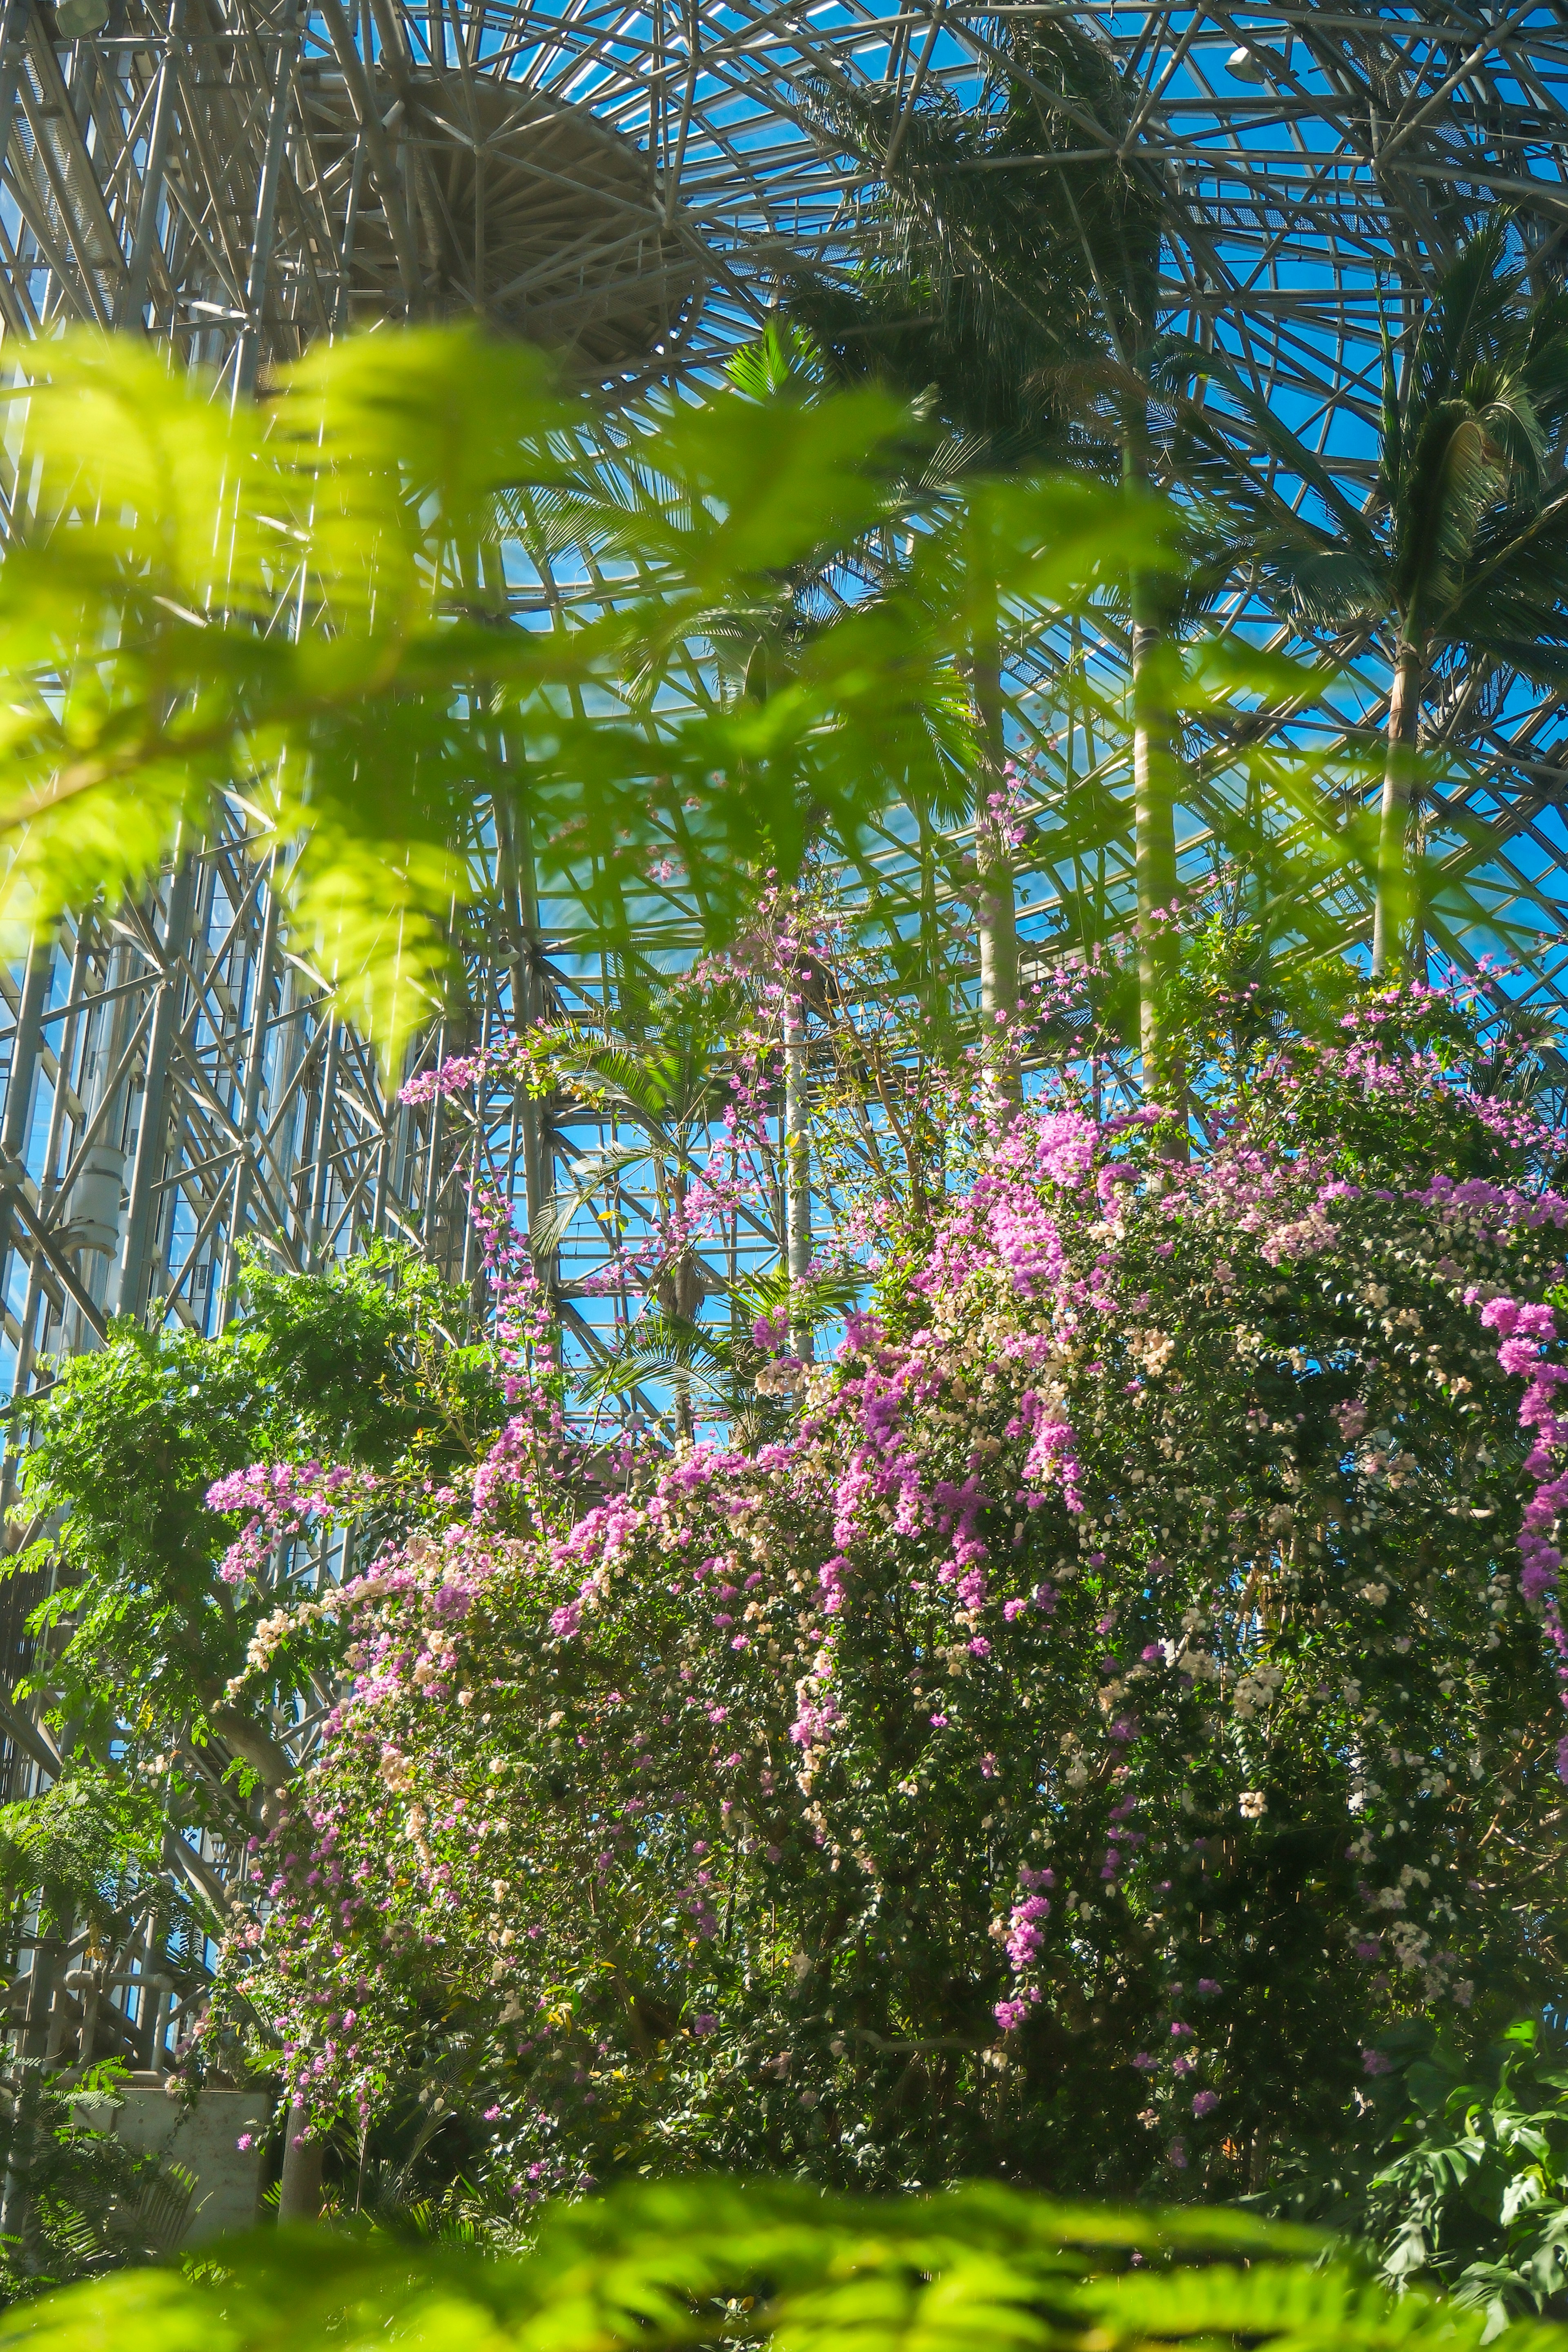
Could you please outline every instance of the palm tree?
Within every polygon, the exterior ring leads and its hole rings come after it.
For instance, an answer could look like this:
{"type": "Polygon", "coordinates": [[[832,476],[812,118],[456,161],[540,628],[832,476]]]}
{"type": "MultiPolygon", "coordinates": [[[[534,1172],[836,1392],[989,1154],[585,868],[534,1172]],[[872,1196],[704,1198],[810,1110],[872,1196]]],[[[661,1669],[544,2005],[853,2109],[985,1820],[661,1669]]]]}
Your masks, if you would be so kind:
{"type": "MultiPolygon", "coordinates": [[[[1171,406],[1159,386],[1173,347],[1159,325],[1158,264],[1166,209],[1160,179],[1124,154],[1131,122],[1116,61],[1102,44],[1070,22],[1007,21],[998,27],[996,102],[964,112],[945,94],[910,104],[820,88],[815,101],[823,123],[875,177],[869,212],[883,232],[880,252],[850,283],[797,275],[789,299],[842,375],[877,375],[925,394],[977,461],[992,466],[1049,463],[1085,469],[1141,493],[1169,469],[1171,406]]],[[[1148,1092],[1179,1101],[1186,1086],[1163,1015],[1179,948],[1176,925],[1161,919],[1176,892],[1176,804],[1178,765],[1169,694],[1171,583],[1143,571],[1130,581],[1134,850],[1141,1047],[1148,1092]]],[[[1017,952],[1009,869],[978,828],[982,1008],[1016,1001],[1017,952]]],[[[994,645],[976,644],[973,672],[985,793],[995,789],[1002,767],[1000,675],[994,645]]]]}
{"type": "Polygon", "coordinates": [[[1368,627],[1382,635],[1391,667],[1376,859],[1372,971],[1381,977],[1405,961],[1413,904],[1407,843],[1424,719],[1435,696],[1461,711],[1511,671],[1552,687],[1568,679],[1568,485],[1560,442],[1568,421],[1568,291],[1531,292],[1526,261],[1509,261],[1510,221],[1500,215],[1471,236],[1416,297],[1415,320],[1397,343],[1385,337],[1381,445],[1374,493],[1363,509],[1350,502],[1319,459],[1234,378],[1228,386],[1257,425],[1267,453],[1314,492],[1326,520],[1314,527],[1255,482],[1255,520],[1274,588],[1309,624],[1368,627]]]}

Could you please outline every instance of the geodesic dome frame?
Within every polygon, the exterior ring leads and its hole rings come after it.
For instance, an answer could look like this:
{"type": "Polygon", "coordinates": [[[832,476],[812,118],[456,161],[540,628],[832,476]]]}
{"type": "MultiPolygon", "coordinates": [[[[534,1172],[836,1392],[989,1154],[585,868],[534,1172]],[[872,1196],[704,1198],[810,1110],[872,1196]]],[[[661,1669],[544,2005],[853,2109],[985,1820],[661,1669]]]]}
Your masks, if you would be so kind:
{"type": "MultiPolygon", "coordinates": [[[[984,110],[1019,67],[1008,28],[1065,18],[1112,61],[1122,97],[1115,123],[1072,101],[1051,112],[1074,143],[1038,162],[1116,156],[1156,194],[1165,225],[1161,293],[1168,320],[1294,428],[1353,498],[1364,497],[1374,461],[1382,348],[1467,222],[1505,205],[1542,282],[1557,269],[1568,203],[1563,163],[1568,15],[1538,5],[1488,18],[1465,8],[956,8],[931,0],[910,5],[560,7],[183,0],[6,0],[0,31],[0,312],[13,339],[51,334],[70,320],[156,334],[237,390],[323,334],[473,310],[557,348],[581,380],[620,388],[701,377],[762,325],[789,267],[851,271],[879,236],[869,168],[838,143],[822,95],[881,99],[894,123],[941,99],[984,110]]],[[[363,1229],[405,1234],[462,1261],[436,1109],[401,1109],[278,930],[268,886],[227,840],[206,845],[141,909],[90,913],[1,989],[10,1018],[10,1079],[0,1129],[7,1248],[3,1384],[26,1391],[48,1351],[91,1343],[110,1310],[167,1296],[174,1312],[207,1328],[233,1299],[235,1237],[256,1218],[298,1265],[363,1229]]],[[[1463,758],[1425,808],[1427,853],[1465,871],[1469,913],[1436,941],[1458,964],[1500,946],[1524,965],[1515,995],[1555,1011],[1562,1003],[1563,750],[1556,698],[1516,689],[1459,717],[1463,758]],[[1486,859],[1474,857],[1474,818],[1490,827],[1486,859]]],[[[498,919],[471,971],[465,1043],[517,1017],[519,990],[593,998],[566,907],[542,906],[480,827],[498,919]]],[[[1083,782],[1071,740],[1042,723],[1032,738],[1033,839],[1022,926],[1047,940],[1075,885],[1043,819],[1083,782]]],[[[1369,637],[1334,646],[1348,679],[1320,751],[1373,743],[1387,709],[1386,649],[1369,637]]],[[[1318,922],[1352,942],[1365,925],[1365,878],[1348,867],[1321,881],[1318,922]]],[[[652,887],[648,934],[677,954],[693,924],[676,880],[652,887]]],[[[1012,681],[1027,737],[1031,698],[1048,714],[1053,652],[1025,648],[1012,681]]],[[[1292,631],[1260,615],[1243,580],[1218,617],[1290,647],[1292,631]]],[[[1124,850],[1108,845],[1095,883],[1105,908],[1131,903],[1124,850]]],[[[895,886],[908,845],[892,824],[862,866],[895,886]]],[[[1187,821],[1183,872],[1197,874],[1216,850],[1213,825],[1187,821]]]]}

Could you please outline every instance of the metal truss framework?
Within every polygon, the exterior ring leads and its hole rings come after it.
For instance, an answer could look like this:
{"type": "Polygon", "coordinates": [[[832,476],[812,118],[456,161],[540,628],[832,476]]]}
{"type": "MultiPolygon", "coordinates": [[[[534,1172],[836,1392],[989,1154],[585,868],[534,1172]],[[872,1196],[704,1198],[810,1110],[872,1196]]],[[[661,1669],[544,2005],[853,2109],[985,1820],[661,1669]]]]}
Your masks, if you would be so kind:
{"type": "MultiPolygon", "coordinates": [[[[1359,496],[1375,444],[1380,341],[1463,214],[1507,205],[1544,271],[1568,231],[1568,7],[1544,5],[1042,5],[923,0],[4,0],[0,9],[0,321],[12,346],[78,321],[160,336],[236,393],[323,335],[472,310],[561,350],[582,381],[622,387],[698,378],[764,320],[786,262],[851,268],[875,232],[863,174],[822,128],[821,88],[986,103],[1008,18],[1068,16],[1113,54],[1126,92],[1123,122],[1073,120],[1074,156],[1121,155],[1159,189],[1166,212],[1165,291],[1171,323],[1218,351],[1359,496]]],[[[239,1243],[249,1233],[302,1268],[373,1232],[416,1240],[453,1274],[465,1272],[465,1226],[442,1106],[405,1108],[283,930],[267,867],[247,855],[239,813],[222,839],[194,845],[142,906],[89,911],[0,982],[0,1386],[36,1394],[59,1356],[95,1343],[110,1311],[163,1311],[210,1332],[232,1311],[239,1243]]],[[[1490,945],[1522,953],[1535,1002],[1563,1004],[1564,735],[1556,702],[1513,690],[1469,730],[1427,815],[1428,849],[1458,859],[1471,816],[1492,824],[1494,848],[1469,881],[1475,921],[1445,943],[1461,961],[1490,945]]],[[[472,1047],[545,1007],[599,1002],[606,983],[564,904],[538,903],[481,813],[473,845],[496,908],[484,949],[469,954],[467,1015],[421,1052],[472,1047]]],[[[171,2014],[152,1937],[86,1983],[50,1963],[16,1991],[23,2055],[124,2048],[162,2065],[171,2014]]],[[[1084,877],[1051,850],[1051,812],[1086,779],[1124,789],[1117,754],[1057,719],[1054,656],[1024,649],[1014,682],[1039,756],[1038,832],[1026,926],[1042,939],[1084,877]]],[[[570,1113],[543,1134],[500,1112],[486,1129],[497,1179],[538,1210],[575,1137],[570,1113]]],[[[1349,647],[1341,739],[1376,730],[1387,707],[1384,650],[1349,647]]],[[[53,1777],[47,1736],[7,1704],[0,1722],[12,1794],[53,1777]]],[[[647,935],[676,954],[695,924],[676,880],[649,888],[647,935]]],[[[896,884],[910,847],[894,826],[866,853],[860,887],[896,884]]],[[[1131,877],[1111,842],[1092,879],[1105,906],[1125,908],[1131,877]]],[[[1350,939],[1365,919],[1364,886],[1337,880],[1327,910],[1350,939]]],[[[0,1633],[9,1683],[26,1596],[11,1585],[0,1633]]],[[[224,1856],[176,1853],[171,1866],[191,1882],[225,1867],[224,1856]]],[[[1190,824],[1186,869],[1203,870],[1212,832],[1190,824]]],[[[1262,625],[1241,591],[1227,624],[1262,625]]]]}

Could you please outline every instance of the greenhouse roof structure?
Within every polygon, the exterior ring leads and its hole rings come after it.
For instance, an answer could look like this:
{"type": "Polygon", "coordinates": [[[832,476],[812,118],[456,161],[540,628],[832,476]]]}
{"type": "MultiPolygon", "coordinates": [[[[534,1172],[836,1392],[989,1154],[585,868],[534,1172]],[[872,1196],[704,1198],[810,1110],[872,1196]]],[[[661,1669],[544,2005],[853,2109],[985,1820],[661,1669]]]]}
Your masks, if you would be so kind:
{"type": "MultiPolygon", "coordinates": [[[[959,6],[947,0],[519,5],[408,6],[401,0],[6,0],[0,31],[0,302],[11,362],[72,320],[163,338],[233,395],[319,339],[384,323],[474,313],[559,352],[579,381],[639,395],[667,383],[697,390],[765,324],[789,276],[805,267],[849,283],[880,237],[875,168],[833,128],[858,101],[883,107],[893,155],[923,112],[994,108],[1020,25],[1068,25],[1108,62],[1116,110],[1075,103],[1054,114],[1071,145],[1008,158],[1008,170],[1117,156],[1161,208],[1161,299],[1169,330],[1212,355],[1226,427],[1291,499],[1317,495],[1258,435],[1260,415],[1281,420],[1353,505],[1364,504],[1375,467],[1385,339],[1397,345],[1430,272],[1480,218],[1505,209],[1535,282],[1560,273],[1567,212],[1568,12],[1554,6],[959,6]]],[[[5,1265],[0,1386],[28,1391],[47,1358],[92,1342],[110,1312],[161,1299],[194,1328],[214,1329],[233,1305],[237,1239],[259,1224],[296,1265],[371,1232],[416,1239],[458,1268],[465,1244],[439,1104],[399,1105],[316,973],[289,943],[240,814],[138,907],[88,910],[1,982],[9,1081],[0,1125],[5,1265]]],[[[1448,752],[1424,811],[1427,855],[1457,880],[1432,936],[1455,964],[1513,958],[1513,994],[1553,1012],[1563,1003],[1563,736],[1556,697],[1511,677],[1441,715],[1448,752]]],[[[521,1019],[530,989],[589,1003],[596,982],[568,908],[538,903],[531,876],[481,826],[496,918],[472,963],[468,1029],[429,1040],[427,1058],[521,1019]]],[[[1071,889],[1050,825],[1080,779],[1073,732],[1051,729],[1051,646],[1021,649],[1012,682],[1035,825],[1022,927],[1046,943],[1071,889]]],[[[1385,725],[1389,648],[1366,631],[1333,646],[1344,679],[1318,750],[1355,753],[1385,725]]],[[[1319,931],[1354,951],[1368,929],[1366,873],[1346,866],[1314,881],[1319,931]]],[[[1216,625],[1300,650],[1301,630],[1267,621],[1242,580],[1216,625]]],[[[649,907],[648,933],[677,954],[692,926],[676,879],[649,907]]],[[[1132,903],[1124,849],[1102,845],[1098,888],[1113,919],[1132,903]]],[[[513,1138],[508,1172],[548,1190],[552,1142],[513,1138]]],[[[1218,836],[1200,811],[1183,838],[1184,872],[1209,869],[1218,836]]],[[[907,845],[891,822],[861,876],[895,877],[907,845]]]]}

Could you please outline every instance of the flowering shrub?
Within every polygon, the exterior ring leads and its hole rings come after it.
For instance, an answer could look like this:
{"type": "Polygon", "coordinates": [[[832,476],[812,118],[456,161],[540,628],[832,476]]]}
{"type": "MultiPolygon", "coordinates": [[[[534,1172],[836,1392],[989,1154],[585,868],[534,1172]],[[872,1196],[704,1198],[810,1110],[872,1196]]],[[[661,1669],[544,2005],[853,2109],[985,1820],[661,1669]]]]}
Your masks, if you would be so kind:
{"type": "Polygon", "coordinates": [[[884,1272],[832,1367],[809,1374],[799,1424],[756,1452],[686,1446],[558,1533],[521,1448],[509,1493],[445,1505],[378,1564],[319,1759],[257,1852],[259,1900],[231,1940],[211,2039],[257,2015],[282,2036],[290,2095],[365,2126],[422,2064],[437,2105],[466,2116],[492,2182],[519,2200],[632,2169],[716,2160],[883,2184],[996,2171],[1059,2186],[1257,2188],[1281,2133],[1334,2126],[1386,2062],[1379,2036],[1418,2011],[1464,2027],[1536,1996],[1558,1964],[1556,1514],[1563,1497],[1553,1312],[1568,1203],[1542,1183],[1540,1128],[1474,1097],[1422,1034],[1420,1001],[1384,999],[1331,1051],[1295,1054],[1216,1121],[1217,1148],[1190,1168],[1156,1159],[1138,1116],[1099,1124],[1066,1098],[1038,1104],[985,1138],[981,1173],[884,1272]]]}

